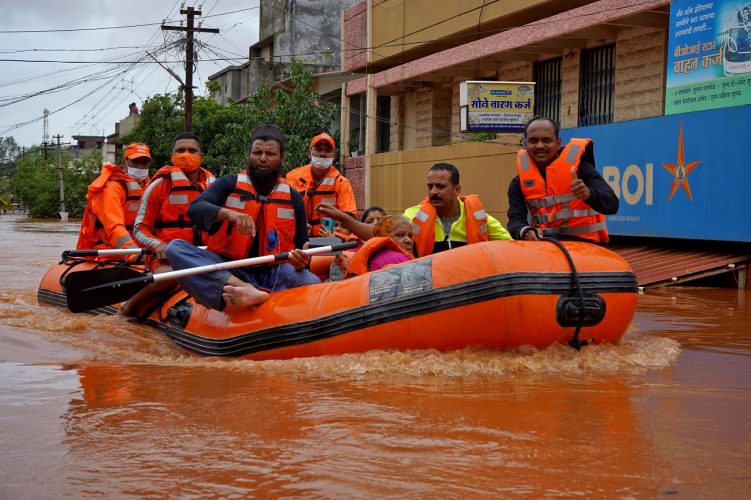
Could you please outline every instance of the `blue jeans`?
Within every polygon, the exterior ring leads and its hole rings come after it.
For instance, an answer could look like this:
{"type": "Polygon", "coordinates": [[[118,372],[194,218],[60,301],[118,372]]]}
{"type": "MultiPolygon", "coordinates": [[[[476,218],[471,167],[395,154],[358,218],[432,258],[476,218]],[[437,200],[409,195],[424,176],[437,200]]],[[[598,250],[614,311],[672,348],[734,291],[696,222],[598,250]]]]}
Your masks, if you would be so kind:
{"type": "MultiPolygon", "coordinates": [[[[282,263],[278,265],[267,266],[259,269],[252,266],[216,271],[178,278],[178,284],[199,303],[208,307],[222,311],[226,305],[222,297],[223,289],[228,279],[231,275],[258,288],[273,292],[308,285],[320,283],[319,277],[305,269],[298,271],[290,263],[282,263]]],[[[224,262],[228,260],[217,254],[197,247],[182,240],[174,240],[167,246],[167,258],[173,270],[178,270],[224,262]]]]}

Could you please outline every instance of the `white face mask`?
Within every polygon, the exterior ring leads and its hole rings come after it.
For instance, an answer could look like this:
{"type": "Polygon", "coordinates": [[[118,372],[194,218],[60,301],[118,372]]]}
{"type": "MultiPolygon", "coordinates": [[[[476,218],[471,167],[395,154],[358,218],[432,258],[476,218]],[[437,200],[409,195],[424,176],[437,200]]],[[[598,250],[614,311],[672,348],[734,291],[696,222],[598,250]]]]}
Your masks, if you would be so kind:
{"type": "Polygon", "coordinates": [[[143,181],[148,175],[149,169],[147,168],[139,168],[128,166],[127,171],[128,175],[134,179],[139,182],[143,181]]]}
{"type": "Polygon", "coordinates": [[[315,167],[319,169],[328,169],[333,163],[334,158],[324,158],[312,156],[311,159],[311,164],[315,167]]]}

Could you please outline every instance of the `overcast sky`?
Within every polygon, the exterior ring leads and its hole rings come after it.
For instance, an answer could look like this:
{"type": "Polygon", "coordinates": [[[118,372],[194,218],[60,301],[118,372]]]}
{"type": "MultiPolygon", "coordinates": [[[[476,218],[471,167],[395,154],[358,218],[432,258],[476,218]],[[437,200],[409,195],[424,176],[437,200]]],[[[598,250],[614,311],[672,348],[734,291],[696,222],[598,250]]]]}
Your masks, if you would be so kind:
{"type": "MultiPolygon", "coordinates": [[[[177,90],[180,84],[145,54],[147,50],[184,79],[184,48],[165,49],[185,32],[161,31],[160,24],[176,25],[186,17],[179,13],[182,1],[166,0],[11,0],[4,1],[0,16],[0,137],[13,136],[21,146],[41,144],[43,133],[43,109],[49,109],[49,136],[63,135],[63,142],[71,142],[73,135],[108,135],[114,133],[114,123],[127,116],[129,103],[136,102],[139,108],[148,96],[177,90]],[[75,30],[55,32],[7,33],[21,30],[75,30]],[[9,60],[54,61],[71,61],[75,63],[47,62],[18,62],[9,60]],[[147,25],[115,29],[89,29],[132,25],[147,25]],[[36,119],[32,124],[18,125],[36,119]]],[[[226,67],[247,61],[248,47],[258,40],[258,0],[207,0],[203,2],[187,0],[185,6],[201,7],[203,27],[220,29],[220,34],[196,33],[196,39],[209,45],[198,53],[201,59],[194,74],[195,93],[204,95],[207,77],[226,67]],[[210,60],[235,57],[231,60],[210,60]]]]}

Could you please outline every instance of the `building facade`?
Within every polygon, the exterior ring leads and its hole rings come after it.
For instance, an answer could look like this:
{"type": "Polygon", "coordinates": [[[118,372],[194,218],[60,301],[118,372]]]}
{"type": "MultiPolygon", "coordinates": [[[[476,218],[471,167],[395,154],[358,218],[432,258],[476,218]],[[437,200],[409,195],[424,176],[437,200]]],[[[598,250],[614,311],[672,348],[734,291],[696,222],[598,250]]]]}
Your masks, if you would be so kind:
{"type": "Polygon", "coordinates": [[[260,4],[259,25],[259,42],[249,47],[249,61],[241,65],[228,67],[210,76],[208,80],[219,83],[219,89],[213,96],[221,104],[239,100],[252,94],[264,84],[273,84],[283,79],[286,70],[295,58],[316,74],[338,72],[341,66],[340,55],[342,50],[340,37],[341,33],[340,10],[354,4],[357,0],[272,0],[260,4]]]}
{"type": "Polygon", "coordinates": [[[618,215],[607,218],[612,235],[630,237],[713,241],[744,244],[740,253],[748,252],[751,226],[741,220],[724,220],[730,230],[716,231],[717,216],[741,209],[741,188],[730,189],[715,172],[733,165],[731,176],[743,186],[751,180],[740,164],[716,145],[723,141],[742,144],[751,132],[751,121],[747,120],[751,94],[751,51],[744,52],[741,13],[749,0],[694,1],[678,0],[529,0],[524,2],[425,0],[365,0],[343,12],[342,70],[363,75],[343,86],[342,141],[358,154],[344,159],[345,171],[358,192],[358,207],[377,204],[396,214],[425,196],[425,174],[432,164],[444,160],[460,167],[463,193],[479,193],[488,211],[505,223],[508,208],[507,187],[516,173],[516,157],[522,134],[471,134],[461,131],[460,84],[467,81],[535,82],[534,112],[560,121],[563,140],[581,136],[594,138],[597,167],[622,200],[618,215]]]}

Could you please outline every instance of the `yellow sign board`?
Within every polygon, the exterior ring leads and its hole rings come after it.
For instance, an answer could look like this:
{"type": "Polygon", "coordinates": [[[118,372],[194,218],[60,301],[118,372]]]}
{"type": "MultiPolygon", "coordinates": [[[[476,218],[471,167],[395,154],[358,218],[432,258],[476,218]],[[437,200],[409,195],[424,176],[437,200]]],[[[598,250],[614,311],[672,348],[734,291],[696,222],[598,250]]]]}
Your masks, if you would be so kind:
{"type": "Polygon", "coordinates": [[[461,132],[522,132],[527,121],[533,116],[534,106],[534,82],[471,81],[460,83],[460,100],[461,132]]]}

